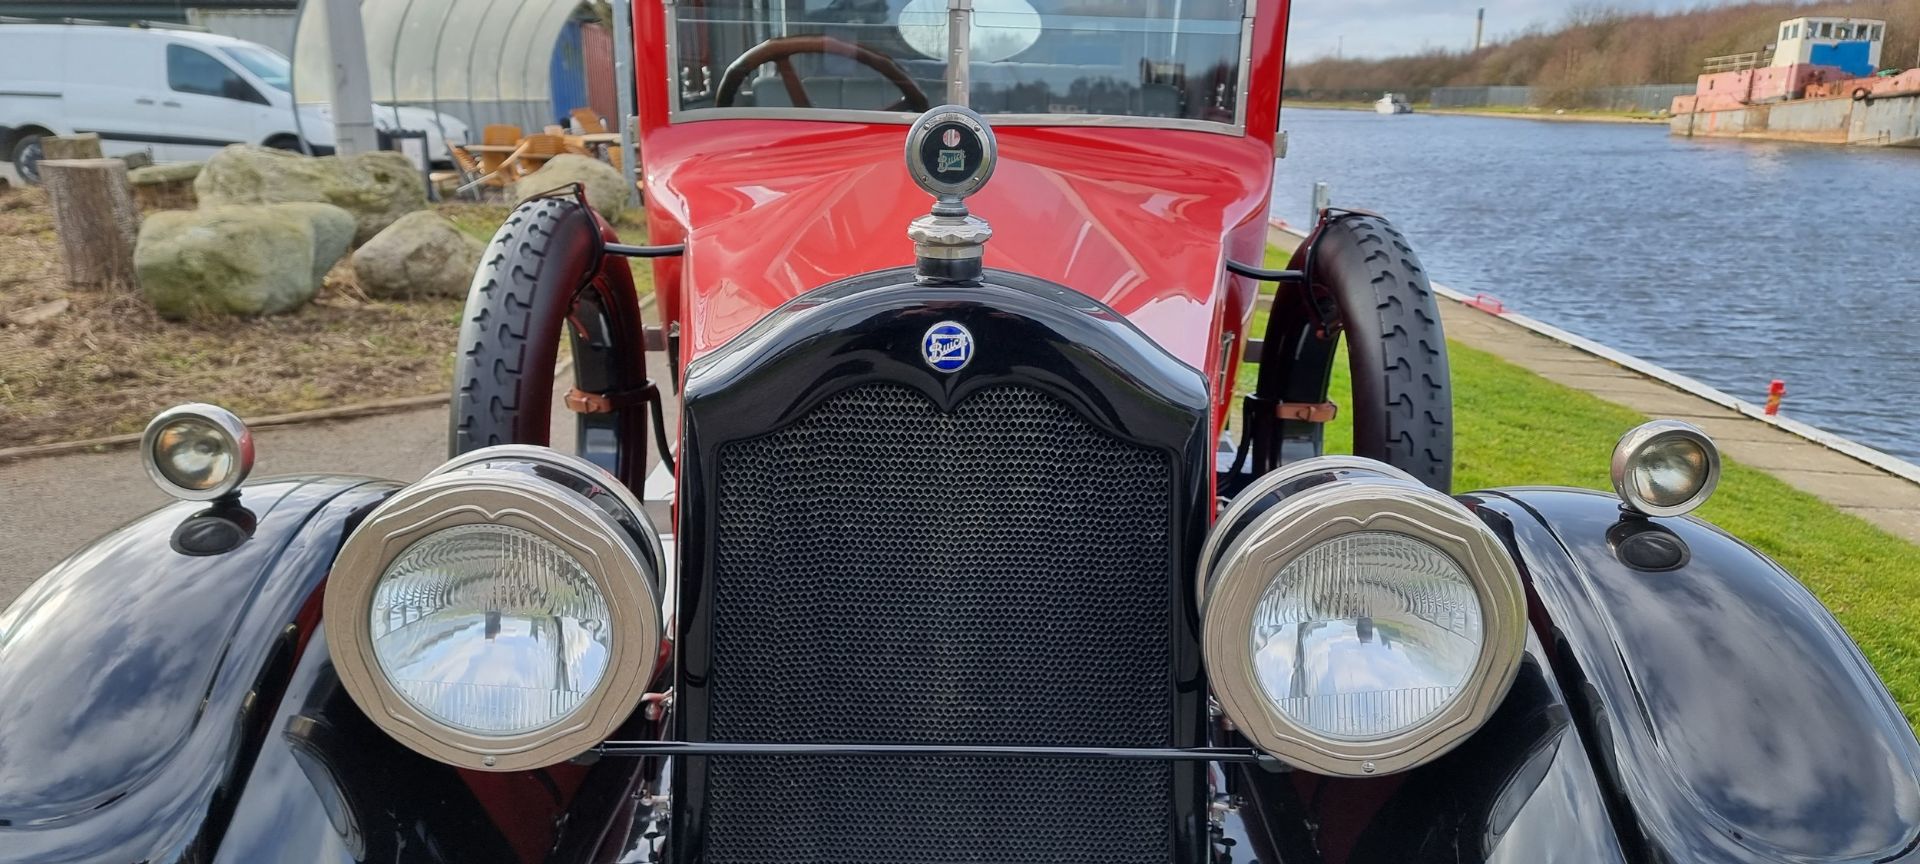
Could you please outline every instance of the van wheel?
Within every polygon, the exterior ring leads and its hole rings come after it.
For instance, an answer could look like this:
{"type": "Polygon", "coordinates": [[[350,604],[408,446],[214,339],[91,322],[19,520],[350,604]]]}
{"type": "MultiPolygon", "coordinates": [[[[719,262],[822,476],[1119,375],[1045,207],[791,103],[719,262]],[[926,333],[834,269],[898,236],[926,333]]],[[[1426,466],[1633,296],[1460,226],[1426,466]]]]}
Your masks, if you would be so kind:
{"type": "Polygon", "coordinates": [[[298,152],[304,152],[299,139],[292,135],[278,135],[267,139],[264,143],[265,148],[298,152]]]}
{"type": "Polygon", "coordinates": [[[37,185],[41,180],[38,170],[38,164],[43,154],[42,141],[43,135],[36,133],[28,133],[19,138],[16,142],[11,155],[12,165],[17,175],[25,182],[37,185]]]}

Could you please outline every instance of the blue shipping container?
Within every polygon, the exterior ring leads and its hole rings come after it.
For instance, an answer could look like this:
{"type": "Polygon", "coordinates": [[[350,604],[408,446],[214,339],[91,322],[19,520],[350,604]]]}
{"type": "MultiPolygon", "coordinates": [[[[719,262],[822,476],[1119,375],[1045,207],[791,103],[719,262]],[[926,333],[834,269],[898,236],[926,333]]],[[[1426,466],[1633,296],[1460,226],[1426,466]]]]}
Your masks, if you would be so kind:
{"type": "Polygon", "coordinates": [[[571,110],[589,106],[585,65],[582,44],[581,21],[569,20],[554,46],[550,69],[552,104],[555,115],[552,121],[564,126],[568,124],[571,110]]]}

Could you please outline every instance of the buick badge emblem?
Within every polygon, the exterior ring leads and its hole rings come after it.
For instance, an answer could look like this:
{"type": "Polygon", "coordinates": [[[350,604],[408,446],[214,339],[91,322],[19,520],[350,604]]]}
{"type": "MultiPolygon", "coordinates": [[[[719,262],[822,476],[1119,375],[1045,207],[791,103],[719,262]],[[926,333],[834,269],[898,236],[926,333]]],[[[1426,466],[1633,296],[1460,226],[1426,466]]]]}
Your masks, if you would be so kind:
{"type": "Polygon", "coordinates": [[[947,373],[959,372],[970,362],[974,346],[973,337],[969,330],[958,322],[944,321],[932,326],[923,337],[922,354],[926,363],[935,370],[947,373]]]}

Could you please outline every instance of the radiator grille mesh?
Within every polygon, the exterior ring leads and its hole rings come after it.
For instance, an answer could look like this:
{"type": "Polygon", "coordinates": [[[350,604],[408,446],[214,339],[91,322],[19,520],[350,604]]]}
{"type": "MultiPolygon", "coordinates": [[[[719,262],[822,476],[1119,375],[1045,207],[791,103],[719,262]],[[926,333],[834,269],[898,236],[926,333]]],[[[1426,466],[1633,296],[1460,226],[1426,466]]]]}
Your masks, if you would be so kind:
{"type": "MultiPolygon", "coordinates": [[[[709,737],[733,741],[1168,746],[1172,709],[1168,566],[1171,481],[1166,456],[1109,437],[1039,390],[1014,386],[984,390],[946,414],[913,390],[870,384],[838,395],[779,432],[726,446],[720,454],[715,556],[709,737]]],[[[949,758],[716,757],[709,760],[704,845],[709,862],[1079,862],[1168,861],[1172,854],[1171,766],[1155,762],[949,758]]]]}

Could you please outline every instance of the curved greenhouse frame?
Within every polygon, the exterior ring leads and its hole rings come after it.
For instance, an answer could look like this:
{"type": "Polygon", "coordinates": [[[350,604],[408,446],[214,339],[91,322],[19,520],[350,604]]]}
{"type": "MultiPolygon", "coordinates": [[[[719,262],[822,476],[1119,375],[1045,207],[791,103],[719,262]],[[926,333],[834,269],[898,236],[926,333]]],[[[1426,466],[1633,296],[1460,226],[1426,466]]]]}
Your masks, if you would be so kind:
{"type": "MultiPolygon", "coordinates": [[[[477,138],[484,125],[502,123],[533,130],[558,121],[552,95],[552,56],[567,23],[581,6],[580,0],[363,0],[361,5],[373,101],[384,106],[420,106],[463,119],[477,138]]],[[[323,5],[319,0],[301,0],[293,60],[296,102],[330,101],[331,56],[323,5]]],[[[424,130],[438,137],[442,130],[424,130]]]]}

